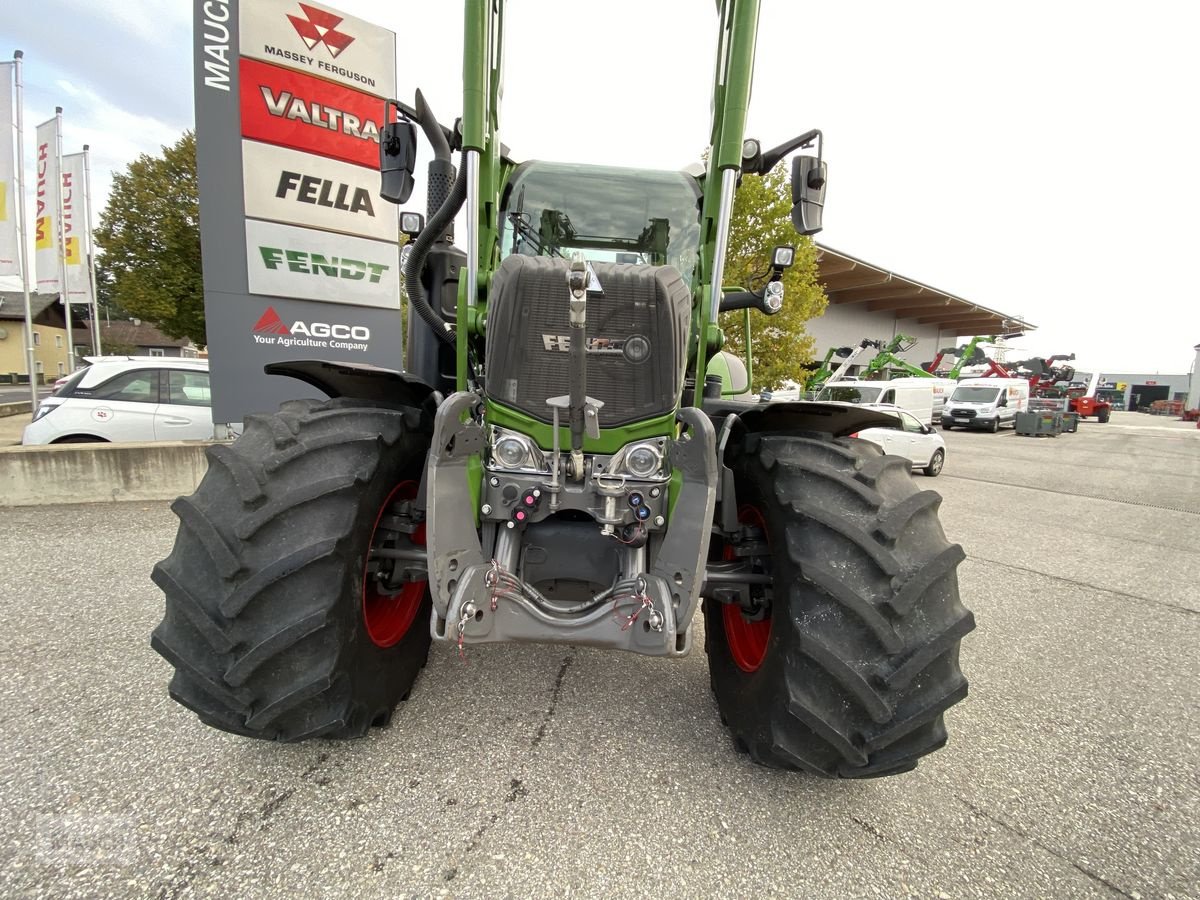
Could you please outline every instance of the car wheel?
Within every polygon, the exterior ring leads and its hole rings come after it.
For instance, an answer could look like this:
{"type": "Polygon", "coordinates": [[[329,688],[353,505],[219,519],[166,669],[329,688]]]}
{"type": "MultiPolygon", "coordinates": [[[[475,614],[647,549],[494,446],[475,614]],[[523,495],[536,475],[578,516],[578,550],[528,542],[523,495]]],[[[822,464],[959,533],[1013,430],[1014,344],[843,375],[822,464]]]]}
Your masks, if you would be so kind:
{"type": "Polygon", "coordinates": [[[929,477],[935,477],[941,472],[944,462],[945,455],[943,450],[939,449],[934,452],[930,460],[928,465],[923,468],[923,473],[929,477]]]}

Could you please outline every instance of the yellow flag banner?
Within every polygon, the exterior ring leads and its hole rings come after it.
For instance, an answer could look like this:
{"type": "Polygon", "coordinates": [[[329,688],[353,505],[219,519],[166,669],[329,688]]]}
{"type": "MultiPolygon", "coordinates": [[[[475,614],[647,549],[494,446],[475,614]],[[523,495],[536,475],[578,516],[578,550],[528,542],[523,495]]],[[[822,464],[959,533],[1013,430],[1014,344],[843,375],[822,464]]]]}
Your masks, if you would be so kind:
{"type": "Polygon", "coordinates": [[[15,188],[16,174],[14,155],[15,133],[13,95],[15,65],[11,63],[0,63],[0,275],[19,275],[18,218],[16,204],[20,201],[15,188]]]}
{"type": "Polygon", "coordinates": [[[86,254],[89,231],[88,215],[85,206],[85,165],[83,152],[63,155],[62,190],[63,225],[68,293],[73,303],[91,303],[90,270],[86,254]]]}
{"type": "Polygon", "coordinates": [[[34,224],[36,289],[39,294],[55,294],[61,291],[59,265],[60,252],[59,195],[61,180],[57,162],[58,144],[57,119],[51,119],[37,126],[35,163],[36,167],[35,218],[34,224]]]}

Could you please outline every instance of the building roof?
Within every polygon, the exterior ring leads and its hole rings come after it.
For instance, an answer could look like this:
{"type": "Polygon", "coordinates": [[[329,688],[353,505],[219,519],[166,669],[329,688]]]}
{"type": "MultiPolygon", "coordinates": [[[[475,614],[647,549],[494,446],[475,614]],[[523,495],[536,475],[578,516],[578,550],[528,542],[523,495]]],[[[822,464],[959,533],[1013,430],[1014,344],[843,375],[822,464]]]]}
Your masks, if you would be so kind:
{"type": "Polygon", "coordinates": [[[825,287],[830,304],[839,305],[861,304],[864,310],[893,314],[899,319],[914,319],[923,325],[935,325],[943,332],[961,335],[982,335],[1032,331],[1037,327],[1015,315],[990,309],[957,296],[863,261],[837,250],[817,244],[819,277],[825,287]]]}
{"type": "MultiPolygon", "coordinates": [[[[108,341],[140,347],[180,348],[193,346],[189,338],[170,338],[148,322],[142,321],[114,320],[110,322],[101,317],[100,322],[100,335],[102,347],[108,341]]],[[[85,326],[73,328],[75,343],[86,344],[90,338],[90,332],[85,326]]]]}
{"type": "MultiPolygon", "coordinates": [[[[23,292],[0,291],[0,319],[11,320],[23,320],[25,315],[23,292]]],[[[58,300],[58,295],[42,295],[31,292],[30,297],[31,316],[34,320],[58,300]]]]}

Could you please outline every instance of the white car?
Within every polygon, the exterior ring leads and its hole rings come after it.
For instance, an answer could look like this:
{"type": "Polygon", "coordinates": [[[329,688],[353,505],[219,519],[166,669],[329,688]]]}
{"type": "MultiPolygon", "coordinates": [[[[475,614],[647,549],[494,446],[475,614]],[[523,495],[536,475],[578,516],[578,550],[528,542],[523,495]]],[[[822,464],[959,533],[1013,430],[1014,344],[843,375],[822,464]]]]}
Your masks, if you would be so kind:
{"type": "Polygon", "coordinates": [[[883,409],[878,405],[872,405],[876,409],[894,414],[897,419],[895,427],[875,427],[864,429],[851,435],[871,442],[881,448],[885,454],[909,458],[914,469],[919,469],[928,477],[936,477],[942,470],[946,456],[945,443],[941,435],[930,426],[923,424],[906,411],[897,408],[883,409]]]}
{"type": "Polygon", "coordinates": [[[21,443],[28,445],[64,443],[121,442],[167,440],[207,440],[213,437],[208,360],[159,357],[95,357],[93,364],[72,374],[53,394],[42,401],[31,424],[25,427],[21,443]]]}

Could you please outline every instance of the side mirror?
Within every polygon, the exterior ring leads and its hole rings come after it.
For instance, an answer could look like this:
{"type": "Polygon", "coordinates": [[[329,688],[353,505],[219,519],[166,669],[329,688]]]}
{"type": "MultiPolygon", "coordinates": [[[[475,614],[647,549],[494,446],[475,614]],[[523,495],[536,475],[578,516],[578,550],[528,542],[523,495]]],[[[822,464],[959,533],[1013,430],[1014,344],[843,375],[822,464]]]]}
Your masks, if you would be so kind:
{"type": "Polygon", "coordinates": [[[926,435],[934,433],[932,427],[929,425],[922,424],[921,429],[921,433],[926,435]]]}
{"type": "Polygon", "coordinates": [[[801,155],[793,158],[791,183],[793,204],[791,215],[793,224],[797,232],[804,235],[814,235],[823,229],[822,219],[826,182],[826,164],[817,157],[801,155]]]}
{"type": "Polygon", "coordinates": [[[390,121],[392,108],[399,110],[394,101],[385,101],[385,124],[380,137],[380,167],[381,183],[380,194],[384,199],[397,204],[406,203],[412,194],[414,187],[413,173],[416,161],[416,129],[414,124],[406,119],[390,121]]]}

